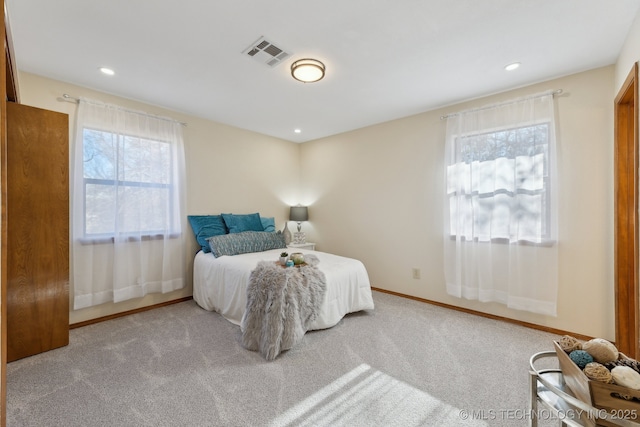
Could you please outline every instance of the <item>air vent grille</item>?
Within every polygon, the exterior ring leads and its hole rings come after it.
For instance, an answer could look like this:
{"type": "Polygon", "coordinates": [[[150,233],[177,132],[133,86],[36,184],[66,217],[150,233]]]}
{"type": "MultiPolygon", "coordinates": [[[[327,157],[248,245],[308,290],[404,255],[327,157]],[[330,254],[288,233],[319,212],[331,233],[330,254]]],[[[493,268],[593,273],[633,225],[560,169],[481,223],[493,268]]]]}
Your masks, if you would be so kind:
{"type": "Polygon", "coordinates": [[[282,50],[274,45],[273,46],[272,44],[263,49],[265,50],[263,51],[265,52],[273,56],[273,57],[277,57],[282,51],[282,50]]]}
{"type": "Polygon", "coordinates": [[[242,53],[272,68],[281,63],[285,59],[291,55],[291,52],[287,52],[280,46],[276,45],[262,36],[243,51],[242,53]]]}

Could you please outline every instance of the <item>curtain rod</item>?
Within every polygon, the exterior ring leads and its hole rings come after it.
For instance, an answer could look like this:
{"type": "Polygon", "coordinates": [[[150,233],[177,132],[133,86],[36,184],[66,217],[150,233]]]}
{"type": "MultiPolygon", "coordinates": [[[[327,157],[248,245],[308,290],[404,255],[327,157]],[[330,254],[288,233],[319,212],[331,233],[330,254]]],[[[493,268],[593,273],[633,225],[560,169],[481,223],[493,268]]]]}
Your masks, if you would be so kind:
{"type": "MultiPolygon", "coordinates": [[[[556,89],[558,90],[549,91],[539,94],[518,98],[514,100],[489,105],[464,111],[462,112],[471,111],[479,111],[489,109],[523,100],[536,98],[549,95],[549,94],[553,96],[563,93],[563,89],[556,89]]],[[[439,120],[444,120],[448,118],[456,116],[463,112],[450,113],[452,114],[442,115],[439,120]]]]}
{"type": "MultiPolygon", "coordinates": [[[[118,107],[126,111],[139,114],[143,114],[154,117],[158,119],[175,122],[181,125],[186,127],[188,123],[178,121],[174,119],[170,118],[142,112],[128,109],[126,108],[118,107]]],[[[68,95],[70,94],[63,93],[62,100],[68,102],[76,103],[76,104],[80,102],[80,98],[75,97],[68,95]]]]}

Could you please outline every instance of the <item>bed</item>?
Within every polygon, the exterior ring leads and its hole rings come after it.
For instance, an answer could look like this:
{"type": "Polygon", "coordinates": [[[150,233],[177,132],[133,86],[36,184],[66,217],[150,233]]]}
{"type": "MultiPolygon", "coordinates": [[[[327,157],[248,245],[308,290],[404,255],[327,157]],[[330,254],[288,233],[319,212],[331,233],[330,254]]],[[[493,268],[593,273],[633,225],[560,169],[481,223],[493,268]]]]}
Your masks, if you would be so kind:
{"type": "MultiPolygon", "coordinates": [[[[214,257],[213,253],[198,252],[194,260],[193,283],[193,298],[205,310],[218,312],[229,321],[240,327],[247,303],[247,289],[250,275],[260,261],[277,261],[283,248],[228,256],[214,257]]],[[[346,314],[374,308],[369,279],[364,264],[358,260],[323,252],[300,249],[286,249],[286,250],[316,255],[319,261],[318,267],[326,276],[326,291],[319,314],[308,330],[316,330],[329,328],[337,324],[346,314]]]]}

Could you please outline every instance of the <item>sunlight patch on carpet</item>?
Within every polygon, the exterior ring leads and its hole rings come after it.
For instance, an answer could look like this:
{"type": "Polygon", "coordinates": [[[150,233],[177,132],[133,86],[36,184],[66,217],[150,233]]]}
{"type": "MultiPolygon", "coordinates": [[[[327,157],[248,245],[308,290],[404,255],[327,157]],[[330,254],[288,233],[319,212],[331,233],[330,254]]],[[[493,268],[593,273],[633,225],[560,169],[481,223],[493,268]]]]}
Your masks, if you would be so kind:
{"type": "Polygon", "coordinates": [[[269,425],[273,427],[294,425],[298,426],[339,425],[398,425],[407,426],[430,425],[462,425],[487,426],[485,422],[460,419],[460,410],[414,387],[392,377],[365,364],[361,364],[288,410],[273,420],[269,425]]]}

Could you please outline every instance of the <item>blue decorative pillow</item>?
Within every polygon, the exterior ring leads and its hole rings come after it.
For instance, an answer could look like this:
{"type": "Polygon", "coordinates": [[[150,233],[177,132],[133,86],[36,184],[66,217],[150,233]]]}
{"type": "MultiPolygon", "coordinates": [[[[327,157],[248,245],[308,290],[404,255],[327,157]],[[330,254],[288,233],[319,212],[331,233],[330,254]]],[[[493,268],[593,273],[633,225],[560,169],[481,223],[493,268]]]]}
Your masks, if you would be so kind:
{"type": "Polygon", "coordinates": [[[275,226],[275,221],[274,217],[260,217],[261,222],[263,227],[264,232],[274,232],[276,231],[275,226]]]}
{"type": "Polygon", "coordinates": [[[264,231],[264,228],[260,219],[259,213],[238,215],[234,214],[223,214],[221,215],[230,233],[238,233],[246,231],[264,231]]]}
{"type": "Polygon", "coordinates": [[[231,256],[245,253],[258,252],[274,249],[286,248],[284,236],[281,232],[248,231],[244,232],[223,235],[213,236],[207,239],[214,257],[219,257],[225,255],[231,256]]]}
{"type": "Polygon", "coordinates": [[[201,247],[203,252],[210,252],[210,247],[207,238],[217,235],[223,235],[228,233],[224,220],[221,215],[192,215],[187,217],[195,236],[196,240],[201,247]]]}

